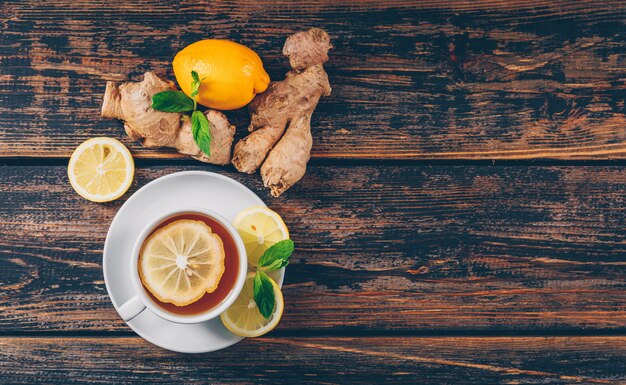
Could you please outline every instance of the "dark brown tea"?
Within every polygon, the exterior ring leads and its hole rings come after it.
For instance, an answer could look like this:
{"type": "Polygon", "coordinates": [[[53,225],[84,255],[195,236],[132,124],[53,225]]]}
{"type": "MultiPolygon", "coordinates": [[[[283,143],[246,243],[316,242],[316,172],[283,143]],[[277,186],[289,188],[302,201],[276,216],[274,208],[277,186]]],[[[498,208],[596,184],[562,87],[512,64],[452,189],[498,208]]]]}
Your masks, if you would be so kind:
{"type": "Polygon", "coordinates": [[[178,315],[194,315],[206,312],[220,304],[225,299],[235,286],[237,279],[239,268],[239,259],[236,244],[227,230],[216,220],[208,216],[190,213],[178,215],[167,219],[154,229],[153,232],[177,220],[194,220],[201,221],[207,224],[222,240],[225,254],[225,259],[224,261],[225,269],[219,281],[217,289],[211,293],[206,293],[198,300],[186,306],[179,306],[169,303],[165,303],[160,301],[144,286],[145,291],[155,303],[165,310],[178,315]]]}

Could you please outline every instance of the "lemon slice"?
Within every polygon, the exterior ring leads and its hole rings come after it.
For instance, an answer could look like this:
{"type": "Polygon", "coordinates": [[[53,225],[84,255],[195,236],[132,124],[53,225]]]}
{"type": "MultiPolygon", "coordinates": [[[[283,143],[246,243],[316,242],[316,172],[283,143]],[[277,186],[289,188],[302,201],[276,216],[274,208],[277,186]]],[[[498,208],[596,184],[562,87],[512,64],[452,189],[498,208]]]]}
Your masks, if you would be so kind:
{"type": "Polygon", "coordinates": [[[275,328],[278,324],[283,314],[284,304],[282,293],[278,285],[270,278],[274,290],[275,300],[275,307],[273,313],[267,319],[262,316],[254,300],[253,285],[254,278],[256,273],[252,272],[247,275],[242,291],[231,307],[221,314],[221,319],[225,327],[234,334],[244,337],[257,337],[267,333],[275,328]]]}
{"type": "Polygon", "coordinates": [[[125,193],[131,185],[134,174],[134,162],[129,150],[120,142],[112,138],[102,137],[96,137],[83,142],[73,153],[70,159],[68,167],[68,177],[73,188],[81,197],[94,202],[107,202],[117,199],[125,193]]]}
{"type": "Polygon", "coordinates": [[[216,234],[203,221],[187,220],[177,220],[157,230],[145,241],[139,256],[139,274],[144,285],[158,300],[180,306],[188,305],[198,300],[206,293],[213,292],[217,287],[225,268],[224,263],[225,254],[221,238],[216,234]]]}
{"type": "Polygon", "coordinates": [[[274,244],[282,240],[289,239],[289,232],[287,227],[281,217],[275,212],[264,206],[255,206],[242,211],[236,218],[233,223],[233,227],[237,230],[243,241],[246,249],[249,264],[254,267],[258,266],[258,261],[265,251],[274,244]]]}

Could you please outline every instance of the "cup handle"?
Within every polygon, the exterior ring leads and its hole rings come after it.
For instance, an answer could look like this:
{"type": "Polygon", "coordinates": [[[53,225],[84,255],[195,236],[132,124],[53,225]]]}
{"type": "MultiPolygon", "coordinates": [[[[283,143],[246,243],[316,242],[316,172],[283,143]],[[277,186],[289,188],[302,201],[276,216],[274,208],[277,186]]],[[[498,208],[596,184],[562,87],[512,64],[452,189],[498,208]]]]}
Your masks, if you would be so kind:
{"type": "Polygon", "coordinates": [[[140,299],[139,296],[134,296],[118,308],[118,312],[124,321],[129,321],[141,313],[146,307],[140,299]]]}

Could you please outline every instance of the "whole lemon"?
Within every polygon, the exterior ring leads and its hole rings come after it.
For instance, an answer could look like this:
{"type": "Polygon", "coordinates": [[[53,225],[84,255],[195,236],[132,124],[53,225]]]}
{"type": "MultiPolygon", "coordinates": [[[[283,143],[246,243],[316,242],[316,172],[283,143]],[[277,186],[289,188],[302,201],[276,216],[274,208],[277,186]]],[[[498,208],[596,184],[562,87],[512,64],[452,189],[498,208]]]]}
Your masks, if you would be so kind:
{"type": "Polygon", "coordinates": [[[228,40],[209,39],[196,42],[186,47],[177,54],[173,61],[173,69],[178,83],[184,93],[190,96],[193,79],[190,71],[195,70],[202,81],[196,99],[199,104],[208,107],[221,110],[230,110],[242,107],[249,103],[256,94],[266,90],[270,81],[269,76],[264,69],[261,59],[254,51],[243,45],[228,40]]]}

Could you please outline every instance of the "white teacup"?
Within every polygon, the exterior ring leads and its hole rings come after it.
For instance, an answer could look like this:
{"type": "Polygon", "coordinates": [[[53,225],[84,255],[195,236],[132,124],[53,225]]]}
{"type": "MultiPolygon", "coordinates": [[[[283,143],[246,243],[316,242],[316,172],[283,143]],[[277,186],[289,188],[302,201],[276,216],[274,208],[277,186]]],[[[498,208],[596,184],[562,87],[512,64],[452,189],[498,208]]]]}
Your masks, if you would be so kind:
{"type": "Polygon", "coordinates": [[[247,256],[243,241],[233,226],[225,219],[213,211],[197,207],[191,207],[166,213],[153,220],[143,229],[135,243],[130,261],[130,274],[136,295],[118,308],[118,312],[124,321],[128,321],[143,312],[146,308],[158,316],[171,322],[187,324],[204,322],[218,316],[232,305],[242,290],[247,273],[247,256]],[[152,299],[143,286],[138,271],[138,260],[141,247],[148,236],[162,223],[170,218],[187,214],[196,214],[210,217],[223,226],[235,242],[239,263],[239,268],[234,286],[228,295],[217,305],[202,313],[190,315],[184,315],[172,313],[161,307],[152,299]]]}

